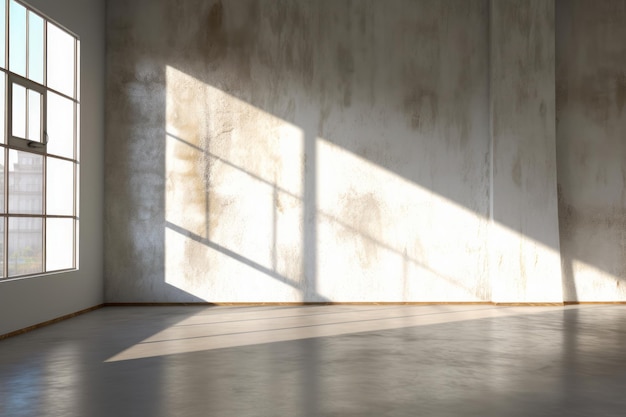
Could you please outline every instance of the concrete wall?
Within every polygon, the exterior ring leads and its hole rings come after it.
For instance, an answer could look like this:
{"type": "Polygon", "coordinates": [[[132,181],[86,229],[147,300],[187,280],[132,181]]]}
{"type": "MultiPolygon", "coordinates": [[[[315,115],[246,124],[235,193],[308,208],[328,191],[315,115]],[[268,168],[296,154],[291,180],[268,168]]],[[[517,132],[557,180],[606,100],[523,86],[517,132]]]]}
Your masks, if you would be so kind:
{"type": "Polygon", "coordinates": [[[81,41],[81,136],[80,249],[80,270],[74,272],[54,274],[38,277],[0,282],[0,334],[29,326],[100,304],[103,299],[103,176],[105,55],[104,0],[60,0],[52,2],[43,0],[28,0],[29,4],[63,25],[78,35],[81,41]]]}
{"type": "Polygon", "coordinates": [[[600,2],[562,1],[557,3],[557,116],[558,174],[560,205],[559,219],[563,265],[565,298],[569,300],[590,301],[626,301],[626,117],[626,25],[626,1],[609,0],[600,2]]]}
{"type": "Polygon", "coordinates": [[[373,1],[353,2],[319,1],[148,1],[110,1],[108,12],[108,102],[106,252],[106,301],[389,301],[488,300],[487,236],[488,226],[488,17],[486,1],[373,1]]]}
{"type": "Polygon", "coordinates": [[[492,207],[493,225],[491,245],[492,263],[493,300],[497,302],[559,302],[563,300],[559,248],[559,232],[557,218],[555,100],[555,1],[545,0],[491,1],[491,73],[492,137],[492,207]]]}
{"type": "MultiPolygon", "coordinates": [[[[588,264],[586,281],[620,279],[621,232],[608,223],[620,220],[623,201],[613,196],[624,188],[616,148],[622,122],[619,94],[600,89],[619,82],[623,37],[618,24],[622,2],[607,2],[586,18],[584,2],[455,0],[387,1],[243,1],[110,0],[107,8],[108,75],[105,207],[105,301],[159,301],[258,302],[269,301],[452,301],[557,302],[571,300],[580,262],[588,264]],[[571,146],[584,129],[595,129],[583,139],[590,168],[580,171],[571,146]],[[604,157],[613,160],[599,207],[594,169],[607,168],[604,157]],[[591,104],[575,104],[581,90],[591,93],[591,104]],[[597,219],[581,220],[583,211],[598,213],[597,207],[604,210],[597,219]],[[582,247],[586,237],[594,235],[595,250],[582,247]],[[602,122],[593,119],[599,103],[604,110],[602,122]],[[556,182],[557,165],[561,196],[559,213],[556,182]],[[590,142],[607,142],[597,154],[590,142]],[[586,86],[593,76],[601,93],[586,86]],[[576,51],[582,46],[594,60],[576,51]]],[[[621,293],[591,290],[585,300],[624,299],[621,293]]]]}

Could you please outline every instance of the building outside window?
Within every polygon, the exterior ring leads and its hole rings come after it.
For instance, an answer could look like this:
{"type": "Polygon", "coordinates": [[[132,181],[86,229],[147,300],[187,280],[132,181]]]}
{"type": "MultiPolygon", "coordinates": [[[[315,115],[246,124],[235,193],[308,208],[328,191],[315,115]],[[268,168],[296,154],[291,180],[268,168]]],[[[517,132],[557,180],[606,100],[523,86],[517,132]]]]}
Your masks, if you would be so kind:
{"type": "Polygon", "coordinates": [[[77,268],[78,204],[79,152],[79,40],[75,35],[24,3],[14,0],[0,0],[0,131],[3,135],[0,139],[0,279],[4,279],[77,268]]]}

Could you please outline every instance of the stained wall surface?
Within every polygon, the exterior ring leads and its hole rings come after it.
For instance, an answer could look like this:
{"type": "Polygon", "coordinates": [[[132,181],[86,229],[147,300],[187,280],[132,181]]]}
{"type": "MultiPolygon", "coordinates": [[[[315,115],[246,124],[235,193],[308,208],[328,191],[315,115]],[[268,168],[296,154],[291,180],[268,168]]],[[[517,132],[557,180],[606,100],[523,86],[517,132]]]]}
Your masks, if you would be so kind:
{"type": "Polygon", "coordinates": [[[557,116],[558,174],[560,205],[559,215],[565,294],[566,300],[593,301],[622,301],[626,299],[626,155],[626,25],[626,1],[609,0],[600,2],[564,1],[557,2],[557,116]]]}
{"type": "Polygon", "coordinates": [[[621,259],[623,244],[621,147],[623,59],[623,1],[605,1],[600,8],[583,2],[456,0],[384,1],[240,1],[112,0],[107,3],[107,137],[105,153],[105,300],[110,302],[467,301],[531,302],[626,300],[618,285],[625,275],[621,259]]]}
{"type": "Polygon", "coordinates": [[[103,208],[104,192],[103,188],[104,145],[105,57],[104,0],[60,0],[52,2],[41,0],[29,0],[27,3],[78,35],[81,42],[81,105],[80,132],[81,140],[80,169],[80,224],[79,247],[80,259],[79,270],[0,282],[0,334],[7,333],[100,304],[103,300],[103,208]]]}
{"type": "Polygon", "coordinates": [[[379,301],[486,300],[490,299],[487,262],[488,194],[488,17],[486,1],[236,1],[152,1],[108,2],[108,132],[107,136],[106,299],[112,301],[379,301]]]}
{"type": "Polygon", "coordinates": [[[557,214],[556,173],[555,86],[555,6],[553,1],[541,0],[491,1],[491,35],[490,76],[492,147],[492,193],[493,227],[491,239],[493,302],[563,302],[557,214]]]}

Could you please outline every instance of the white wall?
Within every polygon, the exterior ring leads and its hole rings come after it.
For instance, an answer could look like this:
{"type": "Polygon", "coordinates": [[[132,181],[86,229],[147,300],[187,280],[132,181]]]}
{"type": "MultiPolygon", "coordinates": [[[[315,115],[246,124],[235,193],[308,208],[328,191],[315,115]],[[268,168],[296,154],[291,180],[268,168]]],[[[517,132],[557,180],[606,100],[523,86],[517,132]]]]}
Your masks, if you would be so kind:
{"type": "Polygon", "coordinates": [[[81,41],[81,147],[80,166],[81,170],[80,217],[80,271],[0,282],[0,335],[100,304],[103,299],[103,231],[103,157],[104,135],[105,39],[104,17],[105,13],[105,0],[29,0],[29,4],[78,35],[81,41]]]}

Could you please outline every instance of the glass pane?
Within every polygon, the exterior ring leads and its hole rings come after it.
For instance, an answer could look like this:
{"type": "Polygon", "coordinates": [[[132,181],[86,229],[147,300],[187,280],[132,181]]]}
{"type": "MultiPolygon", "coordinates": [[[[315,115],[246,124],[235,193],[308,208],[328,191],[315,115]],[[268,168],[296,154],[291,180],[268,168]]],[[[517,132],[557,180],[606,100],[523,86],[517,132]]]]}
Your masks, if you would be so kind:
{"type": "MultiPolygon", "coordinates": [[[[0,213],[5,213],[5,178],[4,174],[5,174],[4,170],[5,162],[5,149],[0,147],[0,213]]],[[[4,222],[0,217],[0,223],[4,222]]],[[[3,242],[1,239],[0,243],[3,242]]]]}
{"type": "Polygon", "coordinates": [[[74,263],[73,267],[75,268],[79,268],[80,267],[79,262],[80,264],[80,246],[78,242],[80,241],[80,221],[76,219],[75,224],[75,232],[74,237],[75,235],[74,254],[74,263]]]}
{"type": "Polygon", "coordinates": [[[81,118],[80,105],[78,102],[76,105],[76,128],[75,130],[76,134],[75,145],[76,143],[75,158],[76,160],[80,160],[80,145],[81,137],[80,139],[81,127],[81,118]]]}
{"type": "Polygon", "coordinates": [[[73,215],[74,199],[74,163],[54,158],[47,157],[47,173],[46,184],[47,188],[46,209],[46,213],[50,215],[73,215]]]}
{"type": "Polygon", "coordinates": [[[23,214],[42,214],[43,210],[43,156],[28,152],[10,150],[9,153],[9,212],[23,214]]]}
{"type": "Polygon", "coordinates": [[[81,63],[80,46],[80,40],[76,39],[76,50],[77,56],[76,63],[77,61],[76,87],[77,91],[76,92],[76,96],[75,98],[80,101],[80,87],[81,83],[80,72],[81,72],[80,67],[81,63]]]}
{"type": "Polygon", "coordinates": [[[6,64],[5,60],[6,56],[6,0],[0,0],[0,65],[2,68],[6,68],[6,64]]]}
{"type": "Polygon", "coordinates": [[[22,76],[26,76],[26,8],[12,0],[10,2],[9,30],[10,28],[9,38],[10,42],[9,47],[9,64],[10,70],[22,76]]]}
{"type": "Polygon", "coordinates": [[[5,218],[0,218],[0,277],[4,277],[4,237],[5,223],[5,218]]]}
{"type": "Polygon", "coordinates": [[[74,219],[64,219],[50,218],[46,220],[46,271],[51,271],[65,269],[69,269],[73,267],[74,227],[73,229],[74,219]]]}
{"type": "Polygon", "coordinates": [[[75,201],[75,216],[80,217],[80,166],[79,164],[75,164],[75,197],[74,195],[75,201]]]}
{"type": "Polygon", "coordinates": [[[74,97],[74,38],[66,32],[48,21],[47,28],[47,86],[69,96],[74,97]]]}
{"type": "Polygon", "coordinates": [[[0,71],[0,143],[6,143],[5,132],[5,112],[6,92],[5,73],[0,71]]]}
{"type": "Polygon", "coordinates": [[[43,83],[43,74],[44,50],[43,46],[44,42],[44,22],[42,18],[32,12],[28,12],[28,29],[29,33],[28,40],[29,44],[28,53],[28,78],[39,83],[43,83]]]}
{"type": "Polygon", "coordinates": [[[41,142],[42,133],[41,130],[42,97],[42,96],[39,92],[32,90],[28,90],[28,139],[33,141],[37,141],[41,142]]]}
{"type": "Polygon", "coordinates": [[[12,135],[16,137],[26,138],[26,88],[17,84],[13,84],[12,111],[12,135]]]}
{"type": "Polygon", "coordinates": [[[47,152],[52,154],[70,158],[74,158],[74,143],[73,139],[74,131],[74,102],[52,92],[47,92],[47,127],[48,141],[47,152]]]}
{"type": "Polygon", "coordinates": [[[43,237],[42,218],[19,217],[21,218],[9,218],[8,237],[8,270],[9,276],[13,276],[43,272],[43,258],[42,245],[43,237]]]}

